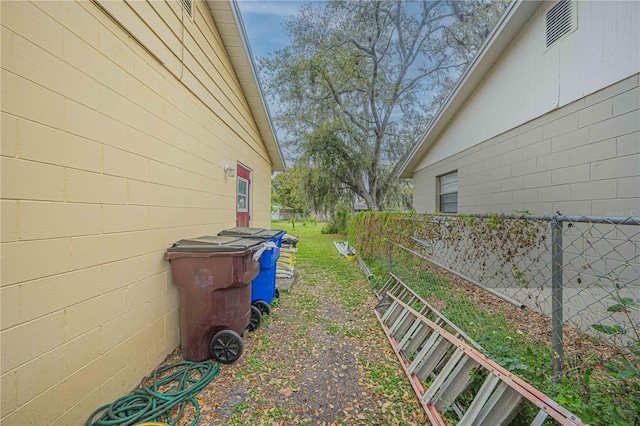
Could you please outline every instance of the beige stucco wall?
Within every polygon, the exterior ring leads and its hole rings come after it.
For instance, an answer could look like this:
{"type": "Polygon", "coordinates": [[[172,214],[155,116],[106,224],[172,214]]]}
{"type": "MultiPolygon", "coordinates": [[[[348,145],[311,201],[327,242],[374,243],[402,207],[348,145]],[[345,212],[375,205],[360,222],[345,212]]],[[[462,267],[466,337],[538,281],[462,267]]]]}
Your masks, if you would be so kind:
{"type": "Polygon", "coordinates": [[[528,210],[535,214],[552,214],[558,210],[567,215],[622,216],[640,216],[640,97],[639,74],[630,77],[465,150],[457,154],[417,171],[414,176],[414,207],[419,211],[434,212],[437,206],[437,176],[457,170],[459,178],[459,211],[467,213],[511,213],[515,210],[528,210]]]}
{"type": "Polygon", "coordinates": [[[194,21],[186,18],[184,34],[180,30],[179,1],[153,2],[109,2],[110,11],[121,27],[93,2],[51,2],[1,1],[1,77],[1,223],[0,424],[5,425],[82,424],[95,408],[128,392],[179,344],[178,295],[163,251],[179,238],[213,233],[235,225],[235,178],[226,178],[222,166],[240,161],[253,170],[253,226],[269,227],[271,163],[205,3],[197,1],[194,21]]]}

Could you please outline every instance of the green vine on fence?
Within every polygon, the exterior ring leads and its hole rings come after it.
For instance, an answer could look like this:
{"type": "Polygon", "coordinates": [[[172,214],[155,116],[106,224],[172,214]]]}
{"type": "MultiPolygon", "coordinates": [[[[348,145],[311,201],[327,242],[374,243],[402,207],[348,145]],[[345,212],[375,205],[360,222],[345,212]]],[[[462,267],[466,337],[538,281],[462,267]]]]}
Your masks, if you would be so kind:
{"type": "MultiPolygon", "coordinates": [[[[388,212],[380,213],[358,213],[349,220],[348,237],[363,259],[382,260],[391,254],[389,240],[427,257],[446,258],[445,263],[453,269],[465,268],[468,276],[480,280],[503,279],[523,288],[529,287],[534,279],[545,278],[544,272],[550,261],[549,222],[530,220],[523,216],[515,218],[495,214],[479,215],[449,215],[388,212]]],[[[477,340],[486,348],[490,348],[495,359],[534,382],[559,403],[579,416],[586,423],[601,426],[617,426],[640,425],[640,332],[636,316],[640,306],[637,300],[627,294],[628,286],[617,278],[620,274],[601,277],[601,283],[608,280],[606,287],[614,289],[608,311],[611,315],[610,322],[593,324],[592,329],[618,341],[618,351],[604,351],[600,353],[576,352],[574,359],[565,359],[566,370],[560,384],[546,379],[550,369],[548,345],[530,345],[523,356],[491,333],[477,340]]],[[[463,309],[457,309],[455,313],[449,310],[451,320],[458,321],[463,309]]],[[[546,279],[535,283],[544,287],[546,279]]],[[[402,259],[396,263],[404,267],[402,259]]],[[[591,268],[586,262],[584,269],[591,268]]],[[[373,262],[380,265],[384,262],[373,262]]]]}
{"type": "MultiPolygon", "coordinates": [[[[621,314],[625,317],[612,325],[598,323],[591,326],[592,328],[601,333],[615,337],[619,337],[626,336],[628,341],[625,345],[622,341],[616,343],[616,347],[622,348],[619,355],[610,362],[609,367],[616,378],[624,380],[636,379],[640,377],[640,327],[632,316],[632,312],[636,312],[640,311],[640,304],[631,297],[624,297],[622,292],[626,287],[621,284],[620,278],[607,274],[601,278],[610,282],[614,290],[614,293],[611,298],[614,303],[608,306],[607,311],[611,313],[613,319],[616,320],[614,315],[621,314]]],[[[602,282],[598,282],[593,285],[603,286],[602,282]]]]}
{"type": "Polygon", "coordinates": [[[357,214],[351,219],[349,229],[350,240],[358,249],[361,255],[366,258],[385,256],[389,249],[389,240],[430,257],[437,246],[439,254],[446,251],[448,265],[465,264],[469,270],[473,269],[476,279],[503,279],[512,280],[522,287],[529,286],[519,263],[523,261],[528,264],[540,261],[540,250],[546,242],[546,224],[524,218],[515,220],[498,214],[476,215],[448,215],[388,212],[376,213],[365,212],[357,214]]]}

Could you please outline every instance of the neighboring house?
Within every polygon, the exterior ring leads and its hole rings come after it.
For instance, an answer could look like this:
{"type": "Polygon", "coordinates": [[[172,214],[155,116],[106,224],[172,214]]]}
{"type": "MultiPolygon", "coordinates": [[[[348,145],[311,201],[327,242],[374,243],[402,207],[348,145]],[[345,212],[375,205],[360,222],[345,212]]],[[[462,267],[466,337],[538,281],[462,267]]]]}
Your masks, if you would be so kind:
{"type": "Polygon", "coordinates": [[[281,219],[280,215],[281,213],[282,207],[278,205],[274,205],[273,207],[272,205],[271,216],[271,220],[279,220],[281,219]]]}
{"type": "Polygon", "coordinates": [[[129,392],[179,344],[179,298],[164,251],[178,239],[216,233],[241,223],[270,228],[270,175],[285,168],[258,83],[235,2],[176,0],[151,1],[98,0],[90,1],[0,1],[2,38],[1,238],[1,425],[83,424],[94,409],[129,392]]]}
{"type": "Polygon", "coordinates": [[[640,2],[573,1],[563,0],[557,2],[525,1],[513,2],[402,168],[400,177],[413,178],[415,210],[422,211],[481,213],[486,212],[511,213],[515,210],[528,210],[535,214],[551,214],[558,210],[567,215],[640,216],[640,92],[639,83],[640,61],[640,2]]]}
{"type": "Polygon", "coordinates": [[[360,198],[361,197],[356,197],[356,200],[354,204],[354,212],[368,211],[369,209],[365,201],[360,198]]]}

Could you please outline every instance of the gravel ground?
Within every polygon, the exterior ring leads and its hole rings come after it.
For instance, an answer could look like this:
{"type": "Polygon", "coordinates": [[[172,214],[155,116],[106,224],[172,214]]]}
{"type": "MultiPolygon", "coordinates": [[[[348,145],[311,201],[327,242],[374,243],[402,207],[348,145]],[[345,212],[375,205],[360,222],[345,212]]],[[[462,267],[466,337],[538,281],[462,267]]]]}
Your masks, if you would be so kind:
{"type": "MultiPolygon", "coordinates": [[[[258,330],[247,335],[244,340],[245,349],[241,358],[232,365],[221,365],[220,374],[197,397],[201,410],[199,425],[239,425],[243,424],[292,425],[400,425],[429,424],[372,310],[377,301],[356,263],[349,263],[334,250],[329,236],[318,236],[316,241],[306,247],[312,258],[315,252],[327,263],[314,261],[304,262],[305,244],[300,244],[298,278],[289,293],[284,292],[258,330]]],[[[188,409],[180,424],[190,425],[195,415],[194,409],[188,409]]],[[[166,359],[165,363],[180,362],[182,358],[178,349],[166,359]]]]}
{"type": "MultiPolygon", "coordinates": [[[[244,338],[244,354],[232,365],[220,365],[220,375],[207,385],[196,398],[201,410],[197,425],[428,425],[429,421],[420,406],[373,312],[377,300],[357,264],[348,262],[335,251],[332,241],[336,236],[319,235],[319,227],[301,229],[296,279],[288,292],[283,291],[280,299],[273,302],[271,315],[264,318],[261,327],[244,338]]],[[[531,341],[549,342],[549,319],[530,310],[521,310],[453,275],[429,264],[422,267],[435,275],[446,277],[451,285],[461,291],[461,296],[480,306],[487,312],[501,314],[531,341]]],[[[569,352],[580,354],[587,351],[601,359],[608,359],[614,355],[612,349],[581,336],[566,326],[565,331],[569,352]]],[[[196,414],[194,407],[189,407],[178,424],[187,425],[193,424],[196,414]]],[[[183,361],[179,347],[164,361],[163,365],[183,361]]],[[[438,309],[443,308],[440,300],[431,298],[430,302],[438,309]]]]}
{"type": "MultiPolygon", "coordinates": [[[[317,236],[309,246],[301,250],[297,277],[289,292],[283,292],[280,299],[274,301],[271,316],[265,317],[260,328],[244,338],[244,354],[235,364],[220,366],[220,375],[205,387],[197,398],[201,411],[198,425],[423,425],[429,424],[372,311],[377,301],[365,278],[355,263],[349,263],[335,252],[327,249],[331,243],[327,236],[317,236]],[[305,252],[311,257],[305,260],[305,252]]],[[[452,285],[461,290],[465,298],[473,301],[489,312],[501,313],[531,339],[537,341],[548,341],[549,319],[530,310],[521,310],[445,271],[425,263],[424,268],[437,275],[447,277],[452,285]]],[[[188,408],[179,425],[190,425],[195,417],[195,409],[188,408]]],[[[183,361],[178,347],[163,364],[183,361]]],[[[595,351],[604,357],[612,356],[604,346],[595,351]]],[[[594,350],[593,341],[583,343],[594,350]]],[[[439,300],[431,300],[439,308],[439,300]]]]}

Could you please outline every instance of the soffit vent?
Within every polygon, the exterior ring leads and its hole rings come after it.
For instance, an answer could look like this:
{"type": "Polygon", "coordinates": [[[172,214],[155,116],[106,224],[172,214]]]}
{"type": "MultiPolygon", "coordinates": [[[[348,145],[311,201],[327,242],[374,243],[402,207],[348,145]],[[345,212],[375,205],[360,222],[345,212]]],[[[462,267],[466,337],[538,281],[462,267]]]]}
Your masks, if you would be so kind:
{"type": "Polygon", "coordinates": [[[547,48],[551,46],[559,40],[576,29],[577,16],[576,5],[576,1],[566,0],[560,0],[545,13],[546,35],[546,46],[547,48]]]}
{"type": "Polygon", "coordinates": [[[179,0],[179,1],[182,5],[183,8],[187,15],[191,18],[193,18],[193,0],[179,0]]]}

